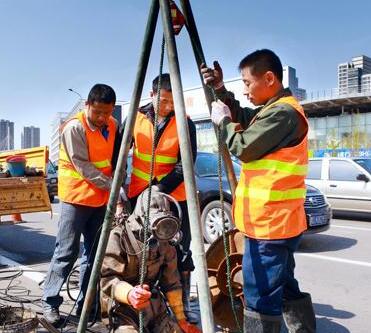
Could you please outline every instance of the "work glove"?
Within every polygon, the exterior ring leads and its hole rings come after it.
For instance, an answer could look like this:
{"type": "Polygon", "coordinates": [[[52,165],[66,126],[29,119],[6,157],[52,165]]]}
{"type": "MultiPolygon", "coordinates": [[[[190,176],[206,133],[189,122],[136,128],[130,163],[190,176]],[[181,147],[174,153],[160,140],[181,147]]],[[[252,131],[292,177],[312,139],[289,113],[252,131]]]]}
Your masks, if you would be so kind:
{"type": "Polygon", "coordinates": [[[214,124],[218,126],[219,126],[224,118],[227,118],[232,119],[231,112],[228,106],[221,101],[219,100],[216,102],[212,102],[212,108],[211,119],[214,124]]]}
{"type": "Polygon", "coordinates": [[[138,285],[131,289],[128,294],[128,301],[131,306],[135,309],[140,311],[150,305],[150,303],[151,293],[148,285],[147,284],[143,284],[143,286],[138,285]]]}
{"type": "Polygon", "coordinates": [[[201,333],[201,330],[196,326],[187,322],[186,319],[182,319],[184,320],[180,320],[178,323],[180,327],[184,333],[201,333]]]}
{"type": "Polygon", "coordinates": [[[216,91],[224,86],[223,77],[223,72],[221,67],[217,61],[214,61],[213,66],[214,64],[214,68],[215,69],[207,67],[203,62],[200,67],[203,78],[203,80],[204,84],[212,86],[216,91]]]}
{"type": "Polygon", "coordinates": [[[158,208],[159,211],[168,211],[170,210],[170,206],[169,202],[167,198],[161,194],[159,187],[155,185],[152,185],[151,190],[151,207],[156,208],[158,208]]]}

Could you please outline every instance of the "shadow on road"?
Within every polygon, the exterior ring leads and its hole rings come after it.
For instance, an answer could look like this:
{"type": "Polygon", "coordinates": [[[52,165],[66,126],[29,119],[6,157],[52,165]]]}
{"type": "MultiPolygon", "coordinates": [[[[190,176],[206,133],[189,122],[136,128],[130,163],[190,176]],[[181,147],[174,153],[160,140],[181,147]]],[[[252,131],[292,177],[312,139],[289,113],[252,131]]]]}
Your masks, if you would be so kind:
{"type": "Polygon", "coordinates": [[[332,305],[326,304],[322,304],[314,303],[315,312],[317,317],[317,332],[326,332],[333,333],[331,332],[342,333],[346,333],[351,332],[347,328],[338,323],[333,321],[334,318],[344,319],[348,319],[353,318],[356,314],[343,310],[334,308],[332,305]],[[319,315],[322,318],[318,318],[319,315]]]}
{"type": "Polygon", "coordinates": [[[298,252],[309,253],[313,253],[333,251],[343,250],[351,247],[357,245],[357,240],[352,238],[342,237],[324,234],[314,234],[312,235],[307,235],[302,238],[299,248],[298,252]]]}
{"type": "Polygon", "coordinates": [[[35,227],[33,222],[29,222],[25,223],[12,225],[4,225],[0,226],[0,246],[3,253],[0,253],[12,260],[25,265],[40,264],[39,263],[49,262],[53,253],[55,244],[55,236],[47,235],[42,228],[35,227]]]}
{"type": "MultiPolygon", "coordinates": [[[[353,313],[346,311],[333,308],[333,306],[326,304],[320,304],[316,303],[312,305],[314,305],[316,316],[317,332],[324,333],[350,333],[350,331],[345,327],[338,323],[333,321],[334,318],[347,319],[351,318],[355,316],[353,313]]],[[[287,328],[282,326],[281,333],[288,333],[287,328]]]]}
{"type": "Polygon", "coordinates": [[[367,222],[371,222],[371,213],[367,213],[351,212],[334,212],[333,215],[334,218],[352,221],[356,220],[358,221],[367,222]]]}

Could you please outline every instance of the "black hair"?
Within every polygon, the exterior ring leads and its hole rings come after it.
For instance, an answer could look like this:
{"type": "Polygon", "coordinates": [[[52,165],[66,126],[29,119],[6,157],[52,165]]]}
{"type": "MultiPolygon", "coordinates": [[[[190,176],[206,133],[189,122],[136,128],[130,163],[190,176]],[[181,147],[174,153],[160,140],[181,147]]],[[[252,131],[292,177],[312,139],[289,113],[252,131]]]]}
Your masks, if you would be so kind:
{"type": "Polygon", "coordinates": [[[107,104],[111,104],[115,105],[116,101],[116,96],[115,92],[112,87],[109,86],[104,84],[95,84],[91,89],[89,93],[87,102],[92,105],[94,102],[107,104]]]}
{"type": "Polygon", "coordinates": [[[246,67],[250,67],[251,74],[256,75],[262,75],[268,71],[273,72],[279,81],[282,82],[283,73],[283,69],[282,64],[278,56],[272,51],[268,49],[261,49],[254,52],[248,55],[241,60],[239,66],[240,71],[246,67]]]}
{"type": "MultiPolygon", "coordinates": [[[[161,89],[163,89],[167,91],[172,91],[171,83],[170,78],[170,74],[168,73],[163,73],[165,74],[161,74],[161,89]]],[[[153,93],[157,93],[158,88],[159,76],[157,76],[152,82],[152,89],[153,93]]]]}

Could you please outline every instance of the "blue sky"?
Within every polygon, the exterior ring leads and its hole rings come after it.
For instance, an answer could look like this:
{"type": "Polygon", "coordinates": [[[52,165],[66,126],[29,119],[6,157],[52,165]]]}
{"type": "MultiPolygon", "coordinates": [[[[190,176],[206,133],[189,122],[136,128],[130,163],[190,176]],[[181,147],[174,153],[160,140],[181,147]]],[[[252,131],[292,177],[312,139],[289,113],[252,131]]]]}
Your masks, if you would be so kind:
{"type": "MultiPolygon", "coordinates": [[[[41,128],[41,144],[48,144],[52,119],[57,112],[69,111],[77,100],[77,96],[67,90],[72,87],[85,98],[92,85],[98,82],[107,83],[115,89],[119,100],[128,100],[131,96],[150,0],[0,0],[0,118],[15,121],[15,144],[18,149],[20,145],[20,134],[23,126],[37,126],[41,128]]],[[[337,87],[337,64],[349,60],[354,56],[363,54],[371,56],[371,33],[370,24],[371,2],[367,0],[355,0],[351,2],[328,0],[295,1],[291,0],[283,1],[264,0],[256,1],[231,0],[227,1],[191,0],[206,58],[211,61],[217,58],[222,65],[226,79],[238,76],[237,65],[242,57],[258,48],[272,48],[281,58],[282,62],[296,68],[300,86],[310,92],[337,87]]],[[[184,88],[200,85],[188,37],[185,29],[177,39],[184,88]]],[[[143,95],[147,97],[151,79],[157,74],[160,48],[161,24],[159,24],[153,48],[143,95]]]]}

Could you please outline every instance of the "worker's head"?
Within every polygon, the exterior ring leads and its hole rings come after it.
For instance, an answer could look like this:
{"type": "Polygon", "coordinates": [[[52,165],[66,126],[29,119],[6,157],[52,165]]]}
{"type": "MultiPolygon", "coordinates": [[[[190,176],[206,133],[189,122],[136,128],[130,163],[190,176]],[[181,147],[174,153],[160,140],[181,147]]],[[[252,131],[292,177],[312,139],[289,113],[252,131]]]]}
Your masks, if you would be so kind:
{"type": "MultiPolygon", "coordinates": [[[[161,75],[160,88],[160,106],[158,112],[159,116],[164,118],[168,116],[172,112],[174,111],[174,104],[170,79],[170,75],[167,73],[161,75]]],[[[159,83],[159,75],[152,81],[152,90],[150,94],[153,104],[156,112],[157,110],[157,95],[159,83]]]]}
{"type": "Polygon", "coordinates": [[[276,95],[283,88],[282,83],[283,70],[281,62],[278,56],[273,51],[266,49],[258,50],[248,55],[240,61],[239,67],[244,85],[244,93],[253,105],[263,105],[276,95]]]}
{"type": "Polygon", "coordinates": [[[116,95],[114,91],[110,86],[103,84],[97,84],[92,87],[89,93],[87,101],[86,100],[87,113],[89,120],[92,124],[98,128],[102,128],[108,124],[109,117],[113,114],[116,101],[116,95]]]}

